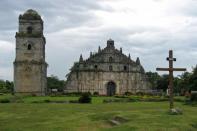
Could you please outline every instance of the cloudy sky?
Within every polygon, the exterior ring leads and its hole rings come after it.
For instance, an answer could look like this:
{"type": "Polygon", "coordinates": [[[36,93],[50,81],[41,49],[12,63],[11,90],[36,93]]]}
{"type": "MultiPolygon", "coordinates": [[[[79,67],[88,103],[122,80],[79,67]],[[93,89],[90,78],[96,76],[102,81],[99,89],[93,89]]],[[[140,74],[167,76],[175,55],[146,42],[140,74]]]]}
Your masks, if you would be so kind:
{"type": "Polygon", "coordinates": [[[44,34],[46,38],[46,60],[49,65],[48,71],[48,75],[54,74],[61,79],[65,79],[65,76],[69,71],[74,61],[78,61],[80,54],[83,54],[83,58],[88,58],[90,51],[97,51],[99,44],[103,49],[106,45],[106,41],[111,37],[115,42],[116,49],[122,47],[125,54],[131,54],[131,57],[134,61],[138,55],[146,71],[155,71],[156,66],[165,67],[169,63],[165,60],[169,49],[174,49],[174,56],[177,58],[176,67],[186,67],[190,72],[192,67],[197,64],[197,0],[14,0],[1,0],[0,7],[0,79],[4,79],[13,80],[13,63],[15,56],[15,33],[18,29],[18,16],[23,13],[29,8],[37,10],[44,20],[44,34]]]}

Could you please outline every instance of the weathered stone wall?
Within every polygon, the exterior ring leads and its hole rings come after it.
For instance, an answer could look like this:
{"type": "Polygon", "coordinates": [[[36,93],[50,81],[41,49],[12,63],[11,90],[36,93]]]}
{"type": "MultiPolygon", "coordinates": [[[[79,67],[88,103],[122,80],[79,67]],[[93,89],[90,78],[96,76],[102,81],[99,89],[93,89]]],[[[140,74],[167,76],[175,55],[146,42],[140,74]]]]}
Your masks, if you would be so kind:
{"type": "Polygon", "coordinates": [[[45,46],[44,39],[42,37],[38,38],[26,37],[17,37],[16,42],[16,60],[19,61],[26,61],[24,60],[33,61],[31,60],[38,61],[44,61],[45,53],[45,46]],[[31,45],[31,50],[28,50],[28,45],[31,45]]]}
{"type": "Polygon", "coordinates": [[[24,19],[21,20],[20,18],[19,23],[19,32],[27,33],[27,28],[31,26],[33,28],[32,33],[43,33],[43,25],[40,20],[34,20],[34,24],[32,25],[33,24],[28,21],[30,20],[22,20],[24,19]]]}
{"type": "Polygon", "coordinates": [[[14,78],[15,84],[14,82],[15,88],[15,92],[18,93],[32,94],[39,95],[44,95],[46,91],[46,83],[47,81],[45,75],[46,77],[46,64],[40,64],[28,62],[17,62],[19,63],[15,63],[14,74],[15,74],[14,78]]]}
{"type": "Polygon", "coordinates": [[[126,92],[130,92],[134,93],[139,92],[146,92],[148,84],[145,79],[146,76],[139,73],[135,73],[129,72],[130,73],[124,72],[112,72],[114,73],[108,72],[74,72],[70,77],[70,82],[68,79],[66,89],[67,92],[89,92],[93,93],[95,92],[99,92],[100,95],[108,95],[106,94],[107,86],[108,82],[114,82],[116,85],[116,94],[123,94],[126,92]]]}

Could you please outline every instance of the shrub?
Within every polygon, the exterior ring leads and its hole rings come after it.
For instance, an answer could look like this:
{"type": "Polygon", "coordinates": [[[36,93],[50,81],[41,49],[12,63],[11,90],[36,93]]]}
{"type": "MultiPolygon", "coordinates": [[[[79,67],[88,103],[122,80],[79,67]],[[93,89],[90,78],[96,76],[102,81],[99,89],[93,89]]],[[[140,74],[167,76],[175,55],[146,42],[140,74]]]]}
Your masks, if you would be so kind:
{"type": "Polygon", "coordinates": [[[125,95],[128,96],[133,95],[133,93],[131,92],[125,92],[125,95]]]}
{"type": "Polygon", "coordinates": [[[99,92],[94,92],[93,94],[94,96],[98,96],[99,94],[99,92]]]}
{"type": "Polygon", "coordinates": [[[197,101],[197,93],[192,93],[190,99],[192,101],[197,101]]]}
{"type": "Polygon", "coordinates": [[[146,93],[143,92],[137,92],[136,95],[142,96],[146,93]]]}
{"type": "Polygon", "coordinates": [[[10,100],[8,99],[2,99],[1,98],[0,103],[10,103],[10,100]]]}
{"type": "Polygon", "coordinates": [[[79,101],[77,100],[69,100],[69,103],[79,103],[79,101]]]}
{"type": "MultiPolygon", "coordinates": [[[[86,92],[91,96],[92,95],[91,92],[86,92]]],[[[83,93],[82,92],[82,94],[83,94],[83,93]]]]}
{"type": "Polygon", "coordinates": [[[48,99],[45,99],[44,102],[45,103],[49,103],[52,102],[48,99]]]}
{"type": "Polygon", "coordinates": [[[79,99],[79,101],[78,99],[79,103],[91,103],[91,97],[90,93],[86,92],[87,93],[83,93],[79,99]]]}
{"type": "Polygon", "coordinates": [[[37,95],[34,93],[31,94],[32,97],[36,97],[37,95]]]}

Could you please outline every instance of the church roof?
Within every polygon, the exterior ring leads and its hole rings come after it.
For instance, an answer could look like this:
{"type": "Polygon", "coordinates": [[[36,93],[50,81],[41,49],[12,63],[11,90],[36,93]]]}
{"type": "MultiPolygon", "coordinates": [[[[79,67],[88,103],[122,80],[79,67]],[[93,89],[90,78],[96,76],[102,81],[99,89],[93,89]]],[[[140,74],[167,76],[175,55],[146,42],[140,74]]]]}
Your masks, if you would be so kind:
{"type": "Polygon", "coordinates": [[[98,62],[96,63],[110,62],[109,60],[108,62],[108,58],[106,61],[106,57],[110,57],[112,58],[112,62],[111,60],[112,64],[113,62],[116,63],[128,63],[135,64],[135,63],[130,57],[125,55],[125,54],[122,53],[122,48],[119,50],[115,48],[114,44],[114,40],[110,39],[107,42],[107,46],[103,49],[98,48],[100,49],[98,49],[99,51],[95,53],[89,53],[91,54],[89,58],[83,61],[86,62],[98,62]]]}
{"type": "Polygon", "coordinates": [[[130,73],[128,72],[136,73],[140,73],[144,74],[145,72],[144,68],[143,67],[140,63],[139,57],[138,59],[137,57],[136,61],[133,61],[130,56],[130,53],[127,57],[126,55],[122,53],[122,48],[119,49],[121,50],[116,49],[114,45],[114,41],[110,39],[110,40],[107,41],[107,46],[103,49],[99,48],[101,47],[99,45],[98,51],[99,52],[95,53],[90,52],[90,56],[87,60],[83,59],[82,55],[80,55],[79,61],[74,63],[74,64],[71,68],[69,73],[66,75],[67,79],[70,79],[72,73],[75,72],[117,72],[123,72],[130,73]]]}
{"type": "Polygon", "coordinates": [[[110,66],[114,66],[114,70],[112,71],[138,71],[144,73],[144,70],[142,66],[139,61],[140,61],[138,57],[136,61],[131,60],[130,53],[128,56],[122,53],[122,48],[119,49],[121,50],[116,49],[114,45],[114,41],[111,39],[107,41],[107,45],[105,48],[101,49],[99,45],[98,52],[94,53],[90,52],[90,57],[87,59],[83,59],[82,55],[80,55],[79,61],[74,63],[73,67],[71,68],[71,72],[74,71],[110,71],[108,67],[110,66]]]}

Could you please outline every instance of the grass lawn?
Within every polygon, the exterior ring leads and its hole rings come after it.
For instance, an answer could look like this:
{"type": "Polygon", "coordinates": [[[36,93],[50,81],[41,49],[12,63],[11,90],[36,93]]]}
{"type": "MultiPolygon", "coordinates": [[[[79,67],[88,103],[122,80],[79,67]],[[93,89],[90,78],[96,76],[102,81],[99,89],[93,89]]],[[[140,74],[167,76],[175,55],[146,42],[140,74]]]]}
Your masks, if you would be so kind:
{"type": "MultiPolygon", "coordinates": [[[[180,102],[175,103],[176,107],[180,107],[183,111],[183,115],[170,115],[167,113],[169,105],[169,102],[136,102],[114,103],[102,103],[103,99],[112,99],[109,97],[93,97],[93,101],[92,104],[88,104],[48,103],[33,103],[36,101],[51,100],[55,100],[59,101],[63,100],[77,100],[77,97],[51,97],[48,96],[44,97],[24,97],[23,99],[24,103],[4,103],[0,104],[0,131],[131,131],[133,130],[146,131],[197,131],[197,107],[188,106],[180,102]],[[118,124],[120,125],[114,125],[109,122],[117,116],[123,118],[128,121],[118,124]]],[[[13,96],[6,95],[4,96],[0,96],[0,99],[9,98],[13,96]]]]}

